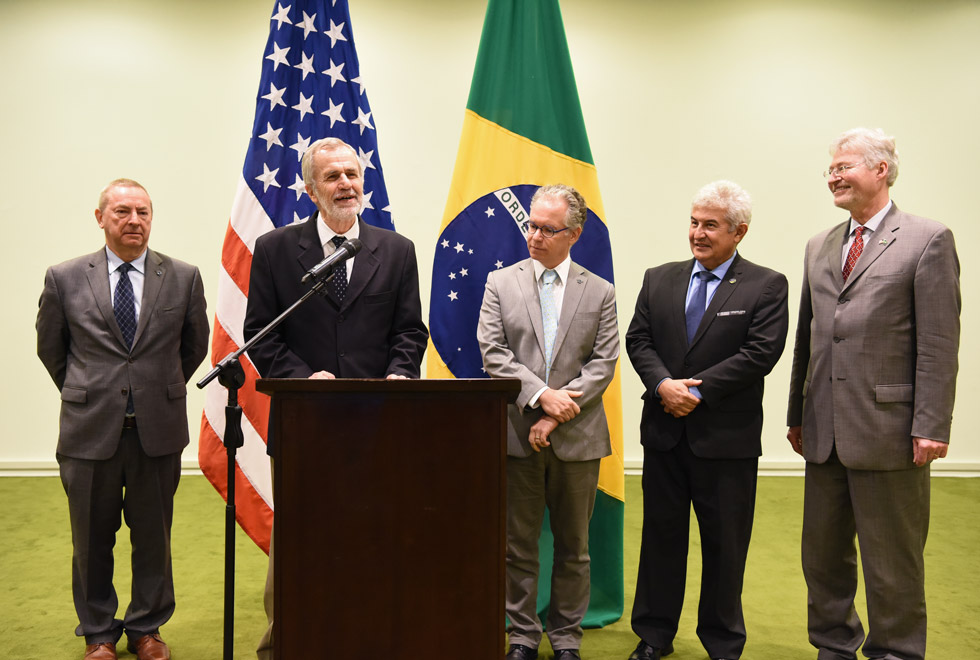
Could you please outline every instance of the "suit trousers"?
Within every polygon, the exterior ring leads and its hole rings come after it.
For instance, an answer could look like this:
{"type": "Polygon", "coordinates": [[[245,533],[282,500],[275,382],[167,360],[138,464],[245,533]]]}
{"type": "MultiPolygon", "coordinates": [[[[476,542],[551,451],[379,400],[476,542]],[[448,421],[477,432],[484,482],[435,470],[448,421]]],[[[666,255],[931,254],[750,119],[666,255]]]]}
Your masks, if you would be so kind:
{"type": "Polygon", "coordinates": [[[116,454],[106,460],[87,460],[58,455],[61,479],[68,499],[73,545],[72,583],[74,602],[79,621],[75,634],[85,637],[86,643],[117,642],[124,632],[133,640],[159,630],[170,618],[175,608],[171,552],[171,534],[174,496],[180,479],[180,452],[151,458],[142,450],[137,429],[124,429],[116,454]],[[121,514],[129,527],[132,547],[132,588],[130,602],[123,620],[115,619],[119,601],[113,583],[115,537],[121,525],[121,514]]]}
{"type": "MultiPolygon", "coordinates": [[[[273,635],[274,623],[274,552],[275,524],[273,519],[273,525],[270,533],[269,562],[263,596],[263,604],[267,619],[267,626],[260,640],[256,650],[257,660],[274,660],[274,639],[273,635]]],[[[270,467],[272,474],[272,484],[274,485],[275,478],[274,459],[270,459],[270,467]]],[[[272,430],[270,423],[269,436],[272,430]]]]}
{"type": "Polygon", "coordinates": [[[929,467],[892,471],[853,470],[843,466],[834,450],[826,463],[806,463],[805,496],[802,540],[802,566],[808,589],[808,626],[810,643],[818,649],[819,660],[855,659],[860,646],[867,657],[894,660],[921,660],[925,657],[926,635],[926,610],[924,584],[924,550],[928,530],[930,503],[929,467]],[[867,601],[869,623],[867,639],[853,602],[858,583],[856,537],[860,546],[867,601]]]}
{"type": "Polygon", "coordinates": [[[676,634],[684,600],[692,503],[700,531],[702,562],[697,634],[711,657],[737,658],[741,656],[746,637],[741,599],[744,571],[754,517],[758,458],[708,459],[693,455],[685,434],[676,446],[665,452],[645,447],[642,482],[644,511],[637,585],[631,621],[634,632],[649,645],[662,648],[670,644],[676,634]]]}
{"type": "Polygon", "coordinates": [[[542,625],[537,613],[539,540],[546,506],[550,513],[550,522],[554,540],[554,553],[549,611],[546,624],[547,633],[553,649],[579,649],[583,632],[581,625],[589,604],[590,586],[589,525],[595,502],[600,460],[562,462],[550,446],[527,457],[507,456],[507,541],[506,564],[506,612],[509,619],[509,643],[538,648],[542,634],[542,625]]]}

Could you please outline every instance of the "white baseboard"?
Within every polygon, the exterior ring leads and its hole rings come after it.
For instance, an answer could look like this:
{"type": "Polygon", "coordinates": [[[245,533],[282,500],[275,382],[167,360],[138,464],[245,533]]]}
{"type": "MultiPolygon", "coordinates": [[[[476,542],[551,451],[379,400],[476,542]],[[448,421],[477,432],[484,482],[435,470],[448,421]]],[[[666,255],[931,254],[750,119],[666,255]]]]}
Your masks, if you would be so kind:
{"type": "MultiPolygon", "coordinates": [[[[0,477],[55,477],[59,475],[58,466],[56,460],[35,462],[25,461],[0,461],[0,477]]],[[[943,460],[932,465],[932,475],[946,477],[980,477],[980,462],[956,461],[943,460]]],[[[804,476],[804,465],[802,461],[771,461],[759,460],[759,476],[804,476]]],[[[185,459],[182,463],[181,475],[198,476],[202,475],[197,460],[185,459]]],[[[642,475],[642,459],[625,461],[625,475],[642,475]]]]}
{"type": "MultiPolygon", "coordinates": [[[[60,473],[56,459],[48,461],[0,461],[0,478],[7,477],[58,477],[60,473]]],[[[197,460],[185,460],[181,463],[181,475],[188,475],[201,476],[202,474],[197,460]]]]}
{"type": "MultiPolygon", "coordinates": [[[[943,460],[932,464],[931,476],[954,477],[980,477],[980,462],[958,461],[948,461],[943,460]]],[[[767,461],[760,458],[759,467],[759,476],[804,476],[804,464],[803,460],[795,461],[767,461]]],[[[626,475],[642,475],[642,459],[624,461],[626,475]]]]}

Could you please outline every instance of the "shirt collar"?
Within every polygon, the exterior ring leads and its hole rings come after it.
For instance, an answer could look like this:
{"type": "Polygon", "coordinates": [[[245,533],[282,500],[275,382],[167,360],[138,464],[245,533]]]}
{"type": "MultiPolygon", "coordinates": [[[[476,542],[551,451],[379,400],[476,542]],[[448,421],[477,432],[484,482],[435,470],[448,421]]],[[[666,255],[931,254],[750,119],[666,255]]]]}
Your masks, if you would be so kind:
{"type": "MultiPolygon", "coordinates": [[[[105,249],[107,257],[109,272],[113,273],[125,262],[117,255],[116,255],[107,245],[105,249]]],[[[148,250],[144,249],[140,256],[128,263],[138,272],[143,274],[145,270],[145,263],[148,250]]]]}
{"type": "MultiPolygon", "coordinates": [[[[892,206],[892,202],[890,199],[885,206],[864,224],[865,232],[875,232],[885,216],[892,206]]],[[[860,225],[851,217],[849,231],[847,237],[851,236],[860,225]]]]}
{"type": "Polygon", "coordinates": [[[318,236],[322,246],[326,246],[334,236],[341,236],[346,239],[359,238],[359,231],[360,217],[355,221],[350,229],[345,234],[338,234],[330,228],[318,213],[317,220],[317,226],[318,236]]]}
{"type": "MultiPolygon", "coordinates": [[[[711,271],[719,281],[724,278],[736,255],[738,254],[736,249],[736,251],[730,258],[711,271]]],[[[691,279],[699,272],[708,270],[699,262],[695,259],[693,268],[691,272],[691,279]]]]}
{"type": "MultiPolygon", "coordinates": [[[[571,259],[569,255],[559,264],[554,269],[558,276],[559,281],[563,284],[567,281],[568,274],[570,270],[571,259]]],[[[547,268],[537,260],[532,259],[532,263],[536,281],[540,281],[542,275],[547,268]]]]}

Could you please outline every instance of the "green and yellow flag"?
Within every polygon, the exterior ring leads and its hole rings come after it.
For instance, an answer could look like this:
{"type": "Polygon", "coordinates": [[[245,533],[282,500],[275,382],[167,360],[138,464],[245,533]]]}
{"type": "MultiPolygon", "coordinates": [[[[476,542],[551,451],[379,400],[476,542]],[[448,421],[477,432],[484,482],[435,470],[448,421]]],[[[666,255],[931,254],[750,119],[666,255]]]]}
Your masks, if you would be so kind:
{"type": "MultiPolygon", "coordinates": [[[[434,261],[430,308],[431,341],[426,372],[430,378],[485,378],[475,333],[488,272],[527,258],[526,229],[529,200],[538,186],[554,183],[570,184],[583,194],[590,210],[583,234],[572,250],[572,259],[613,283],[610,242],[596,171],[586,133],[560,11],[557,0],[489,0],[457,158],[434,261]]],[[[596,504],[590,530],[592,566],[591,602],[584,625],[601,626],[619,619],[623,610],[623,540],[624,478],[620,373],[619,368],[603,399],[612,438],[613,454],[602,461],[596,504]]],[[[541,570],[538,609],[544,613],[548,606],[553,550],[553,542],[546,518],[540,546],[541,570]]]]}

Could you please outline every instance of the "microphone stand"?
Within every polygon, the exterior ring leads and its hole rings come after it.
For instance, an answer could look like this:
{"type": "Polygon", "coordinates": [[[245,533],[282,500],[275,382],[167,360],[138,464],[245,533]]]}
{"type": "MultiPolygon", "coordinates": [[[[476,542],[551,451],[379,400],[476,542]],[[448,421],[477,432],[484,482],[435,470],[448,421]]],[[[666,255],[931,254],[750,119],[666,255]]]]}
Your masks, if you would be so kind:
{"type": "Polygon", "coordinates": [[[196,384],[201,390],[216,378],[222,386],[227,388],[228,398],[225,410],[225,429],[223,443],[227,452],[227,489],[225,527],[224,598],[224,625],[223,660],[233,660],[234,636],[234,598],[236,513],[235,470],[237,449],[243,446],[244,439],[241,427],[242,410],[238,403],[238,391],[245,382],[245,375],[239,359],[241,355],[263,338],[312,296],[318,293],[324,294],[323,288],[335,276],[335,270],[331,269],[328,275],[315,278],[315,282],[306,293],[267,325],[241,347],[224,358],[196,384]]]}

